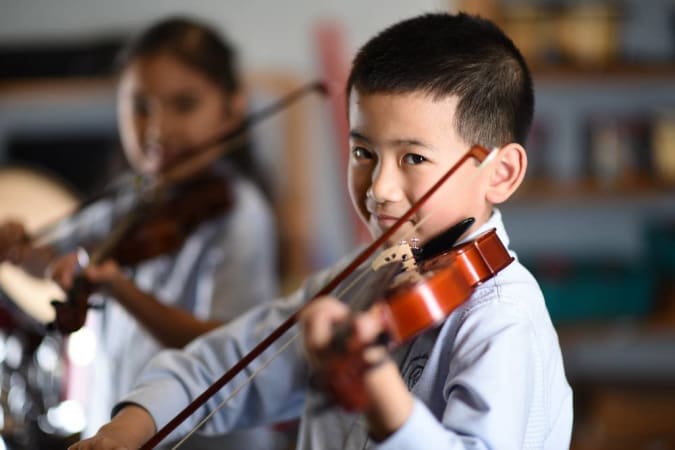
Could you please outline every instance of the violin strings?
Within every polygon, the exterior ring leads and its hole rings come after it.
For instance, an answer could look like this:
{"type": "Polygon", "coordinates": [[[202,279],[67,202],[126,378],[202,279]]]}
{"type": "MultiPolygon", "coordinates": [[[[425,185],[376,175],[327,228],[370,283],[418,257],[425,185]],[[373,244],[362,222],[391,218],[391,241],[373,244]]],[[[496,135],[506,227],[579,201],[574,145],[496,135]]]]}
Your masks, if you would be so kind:
{"type": "MultiPolygon", "coordinates": [[[[405,241],[411,238],[414,234],[430,216],[429,214],[418,221],[403,237],[402,241],[405,241]]],[[[361,309],[369,299],[363,297],[359,299],[355,299],[350,305],[350,306],[354,307],[350,309],[353,311],[357,311],[361,309]]],[[[366,275],[369,271],[363,271],[359,276],[355,278],[353,282],[348,285],[344,290],[345,291],[351,288],[366,275]]],[[[341,295],[336,295],[339,297],[341,295]]]]}
{"type": "Polygon", "coordinates": [[[278,356],[290,346],[300,334],[299,330],[293,335],[266,361],[258,368],[255,370],[221,402],[209,413],[184,437],[179,441],[177,443],[171,450],[175,450],[180,446],[188,439],[217,412],[221,409],[242,390],[251,383],[256,376],[263,370],[269,366],[278,356]]]}
{"type": "MultiPolygon", "coordinates": [[[[176,450],[188,439],[203,425],[207,422],[233,398],[242,390],[249,385],[258,374],[266,368],[300,336],[301,331],[299,330],[294,334],[281,346],[259,367],[255,370],[211,411],[201,420],[197,424],[189,433],[176,443],[170,450],[176,450]]],[[[336,297],[340,297],[365,277],[368,271],[364,270],[359,273],[347,286],[341,288],[340,292],[336,293],[336,297]]],[[[415,225],[404,238],[409,239],[427,219],[431,215],[429,214],[415,224],[415,225]]],[[[357,310],[358,304],[352,304],[353,308],[349,308],[353,311],[357,310]]]]}
{"type": "MultiPolygon", "coordinates": [[[[170,449],[175,450],[182,445],[203,425],[207,422],[233,398],[242,390],[250,384],[256,376],[266,368],[293,343],[302,331],[298,330],[265,361],[255,370],[239,385],[234,388],[230,394],[226,397],[193,428],[170,449]]],[[[477,167],[477,171],[470,180],[476,179],[478,175],[494,158],[497,152],[498,148],[493,148],[482,162],[477,167]]],[[[346,286],[341,288],[339,293],[336,293],[336,297],[341,297],[347,290],[351,288],[369,272],[365,269],[355,277],[353,281],[346,286]]],[[[407,233],[403,240],[410,239],[423,223],[431,217],[433,209],[428,214],[418,221],[407,233]]]]}
{"type": "MultiPolygon", "coordinates": [[[[270,356],[270,358],[254,371],[210,412],[184,437],[176,443],[172,450],[178,449],[188,439],[217,412],[221,409],[242,390],[251,383],[258,374],[267,367],[293,343],[302,332],[299,330],[294,334],[270,356]]],[[[347,286],[342,288],[340,292],[336,294],[337,298],[341,296],[358,281],[364,277],[367,271],[363,271],[347,286]]]]}

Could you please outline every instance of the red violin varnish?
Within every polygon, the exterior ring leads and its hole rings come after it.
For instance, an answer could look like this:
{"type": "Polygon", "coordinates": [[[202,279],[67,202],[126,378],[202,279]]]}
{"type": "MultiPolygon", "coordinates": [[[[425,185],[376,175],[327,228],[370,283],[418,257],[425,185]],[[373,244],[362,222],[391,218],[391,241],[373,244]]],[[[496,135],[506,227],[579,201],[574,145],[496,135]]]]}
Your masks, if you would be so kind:
{"type": "MultiPolygon", "coordinates": [[[[493,228],[474,239],[431,259],[422,261],[418,268],[421,280],[397,286],[382,298],[374,303],[370,310],[378,315],[385,331],[386,345],[390,350],[444,321],[447,316],[470,297],[476,287],[494,276],[514,260],[497,236],[493,228]]],[[[318,375],[317,384],[349,411],[364,411],[369,404],[361,378],[374,364],[366,362],[362,356],[365,349],[361,344],[342,333],[345,342],[333,345],[337,351],[327,362],[325,371],[318,375]]]]}

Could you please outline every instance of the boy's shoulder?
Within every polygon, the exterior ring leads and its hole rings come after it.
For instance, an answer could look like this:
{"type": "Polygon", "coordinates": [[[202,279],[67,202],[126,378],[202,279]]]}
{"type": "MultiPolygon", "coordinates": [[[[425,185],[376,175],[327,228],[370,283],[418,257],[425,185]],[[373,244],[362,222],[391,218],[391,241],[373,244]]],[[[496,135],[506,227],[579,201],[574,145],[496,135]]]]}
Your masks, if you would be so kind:
{"type": "Polygon", "coordinates": [[[545,308],[544,297],[539,285],[534,276],[522,264],[516,257],[513,262],[493,277],[476,287],[470,298],[466,302],[461,309],[463,316],[481,308],[502,306],[502,309],[511,310],[514,315],[524,314],[539,307],[545,308]]]}
{"type": "Polygon", "coordinates": [[[534,276],[516,259],[507,267],[491,279],[478,286],[470,298],[448,318],[441,334],[445,345],[451,342],[451,347],[463,343],[469,346],[475,345],[479,347],[487,345],[505,348],[502,344],[506,342],[530,342],[534,351],[539,354],[540,359],[544,354],[552,352],[557,354],[560,350],[557,334],[548,312],[543,294],[534,276]]]}

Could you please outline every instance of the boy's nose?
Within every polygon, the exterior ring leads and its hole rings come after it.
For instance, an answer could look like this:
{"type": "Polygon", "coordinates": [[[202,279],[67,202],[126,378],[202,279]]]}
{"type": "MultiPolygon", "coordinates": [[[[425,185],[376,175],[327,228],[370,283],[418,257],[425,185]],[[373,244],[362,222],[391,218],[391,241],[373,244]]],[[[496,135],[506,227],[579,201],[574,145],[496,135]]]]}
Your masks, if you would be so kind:
{"type": "Polygon", "coordinates": [[[395,202],[401,200],[402,196],[402,190],[400,173],[396,164],[390,163],[380,163],[375,169],[373,173],[371,186],[368,193],[375,202],[380,203],[395,202]]]}

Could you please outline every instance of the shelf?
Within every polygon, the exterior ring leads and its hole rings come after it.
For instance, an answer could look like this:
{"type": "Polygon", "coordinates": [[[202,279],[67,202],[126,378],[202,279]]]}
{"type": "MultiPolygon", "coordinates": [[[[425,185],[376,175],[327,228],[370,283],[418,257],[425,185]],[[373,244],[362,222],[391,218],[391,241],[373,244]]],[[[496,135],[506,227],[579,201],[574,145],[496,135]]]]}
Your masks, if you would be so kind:
{"type": "Polygon", "coordinates": [[[621,62],[608,65],[588,66],[568,64],[531,64],[531,69],[535,81],[548,82],[574,82],[615,80],[638,81],[671,81],[675,83],[675,62],[651,63],[631,63],[621,62]]]}
{"type": "Polygon", "coordinates": [[[0,95],[3,100],[15,98],[24,98],[37,96],[58,97],[83,97],[103,95],[114,95],[116,80],[112,77],[78,77],[74,78],[58,78],[4,80],[0,81],[0,95]]]}
{"type": "MultiPolygon", "coordinates": [[[[675,62],[664,62],[662,63],[616,63],[611,65],[595,66],[588,66],[568,64],[551,64],[535,63],[529,64],[535,81],[549,82],[556,81],[575,82],[613,80],[620,80],[637,81],[641,80],[656,81],[661,80],[675,82],[675,62]]],[[[115,83],[115,77],[107,77],[96,76],[92,77],[56,78],[12,79],[0,80],[0,95],[24,95],[28,93],[78,95],[85,93],[108,92],[114,89],[115,83]]]]}
{"type": "Polygon", "coordinates": [[[526,179],[522,186],[514,196],[513,202],[546,201],[595,201],[611,199],[635,199],[660,197],[670,195],[675,196],[675,184],[655,181],[646,177],[635,177],[618,180],[610,185],[604,185],[599,180],[591,178],[574,182],[557,182],[547,179],[540,178],[526,179]]]}
{"type": "MultiPolygon", "coordinates": [[[[64,97],[75,96],[83,97],[101,95],[114,95],[117,81],[116,76],[109,76],[36,78],[14,79],[0,79],[0,95],[3,100],[10,98],[23,98],[37,96],[60,96],[64,97]]],[[[295,73],[267,70],[245,72],[243,79],[247,86],[251,86],[280,95],[301,87],[301,80],[295,73]]]]}

